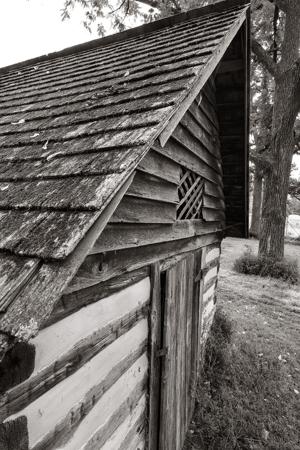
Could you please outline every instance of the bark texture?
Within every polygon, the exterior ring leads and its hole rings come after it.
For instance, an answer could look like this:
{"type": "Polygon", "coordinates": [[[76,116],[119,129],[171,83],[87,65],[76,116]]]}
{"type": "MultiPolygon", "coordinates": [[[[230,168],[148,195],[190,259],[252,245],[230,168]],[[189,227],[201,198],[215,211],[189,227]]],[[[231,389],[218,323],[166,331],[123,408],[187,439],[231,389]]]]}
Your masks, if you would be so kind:
{"type": "Polygon", "coordinates": [[[254,174],[253,191],[253,196],[252,211],[251,220],[250,235],[259,238],[260,232],[261,207],[262,203],[262,194],[263,180],[262,173],[256,169],[254,174]]]}
{"type": "Polygon", "coordinates": [[[272,116],[273,107],[270,101],[270,94],[271,78],[268,72],[264,70],[261,82],[261,91],[260,104],[257,106],[260,112],[258,117],[254,115],[253,118],[254,123],[259,120],[259,127],[255,127],[252,131],[254,139],[256,151],[251,157],[251,159],[255,166],[253,184],[253,193],[252,216],[250,234],[251,235],[259,239],[260,231],[261,211],[262,207],[264,174],[269,167],[268,155],[267,154],[270,147],[271,134],[272,116]]]}

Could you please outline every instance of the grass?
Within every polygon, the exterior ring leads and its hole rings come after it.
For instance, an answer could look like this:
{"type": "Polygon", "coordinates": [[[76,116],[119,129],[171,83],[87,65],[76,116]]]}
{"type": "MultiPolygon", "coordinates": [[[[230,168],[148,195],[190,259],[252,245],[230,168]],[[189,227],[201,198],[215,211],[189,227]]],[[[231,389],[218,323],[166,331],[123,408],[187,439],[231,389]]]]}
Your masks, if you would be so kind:
{"type": "Polygon", "coordinates": [[[207,344],[202,378],[197,391],[195,412],[186,441],[185,450],[229,450],[240,449],[259,450],[263,449],[278,450],[300,450],[300,434],[299,430],[300,416],[300,360],[299,356],[300,342],[300,303],[299,286],[294,287],[282,281],[261,278],[256,276],[247,276],[234,272],[232,262],[237,254],[242,254],[245,244],[243,240],[231,239],[224,242],[218,293],[219,308],[210,338],[207,344]]]}
{"type": "Polygon", "coordinates": [[[268,257],[260,257],[253,254],[251,249],[247,249],[244,254],[236,259],[234,264],[234,268],[237,272],[246,274],[247,275],[258,275],[262,277],[270,277],[274,278],[281,279],[290,283],[294,284],[298,283],[299,279],[299,274],[297,260],[284,259],[280,261],[276,261],[275,259],[268,257]]]}

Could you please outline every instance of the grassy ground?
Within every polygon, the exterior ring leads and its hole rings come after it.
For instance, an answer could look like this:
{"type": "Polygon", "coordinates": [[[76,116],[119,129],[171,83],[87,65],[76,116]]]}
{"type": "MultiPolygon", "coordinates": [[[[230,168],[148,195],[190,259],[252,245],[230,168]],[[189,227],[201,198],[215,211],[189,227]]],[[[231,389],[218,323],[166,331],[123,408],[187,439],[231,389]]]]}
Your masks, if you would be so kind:
{"type": "MultiPolygon", "coordinates": [[[[225,313],[232,325],[231,343],[222,347],[224,357],[219,367],[207,367],[197,393],[197,404],[193,420],[187,438],[186,449],[221,450],[241,449],[300,450],[300,285],[292,286],[280,281],[235,273],[232,268],[234,260],[245,251],[245,245],[257,248],[257,242],[253,240],[227,239],[223,243],[218,296],[219,308],[225,313]]],[[[287,244],[286,255],[298,259],[300,264],[300,246],[287,244]]]]}

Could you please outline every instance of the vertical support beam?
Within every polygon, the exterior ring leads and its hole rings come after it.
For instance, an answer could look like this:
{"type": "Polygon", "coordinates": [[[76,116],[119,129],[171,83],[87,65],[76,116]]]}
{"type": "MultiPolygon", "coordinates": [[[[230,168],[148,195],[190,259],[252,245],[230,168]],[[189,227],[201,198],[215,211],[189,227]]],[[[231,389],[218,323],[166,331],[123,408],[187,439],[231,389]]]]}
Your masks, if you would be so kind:
{"type": "Polygon", "coordinates": [[[156,263],[151,266],[150,274],[151,286],[151,307],[149,323],[150,337],[150,366],[149,389],[149,450],[157,450],[158,448],[159,425],[160,411],[160,394],[161,372],[161,359],[159,356],[159,352],[161,349],[162,341],[162,316],[161,293],[160,270],[160,263],[156,263]]]}
{"type": "Polygon", "coordinates": [[[196,373],[197,381],[199,377],[202,361],[202,356],[203,358],[202,352],[203,348],[202,343],[202,335],[203,329],[202,325],[203,317],[203,304],[204,282],[204,277],[202,276],[202,272],[205,267],[206,263],[206,259],[207,247],[204,247],[202,251],[201,258],[201,265],[200,263],[201,271],[201,276],[199,284],[199,307],[198,330],[198,344],[197,367],[196,373]]]}
{"type": "Polygon", "coordinates": [[[247,238],[249,237],[249,139],[250,117],[250,68],[251,60],[250,41],[251,37],[250,30],[250,7],[246,14],[246,20],[244,26],[245,30],[243,34],[244,42],[245,73],[245,139],[245,195],[244,199],[245,203],[245,224],[244,237],[247,238]]]}
{"type": "Polygon", "coordinates": [[[198,368],[200,363],[198,359],[199,357],[199,327],[200,313],[199,313],[201,304],[200,303],[200,279],[196,277],[201,273],[201,265],[203,249],[194,253],[194,272],[193,281],[194,285],[193,294],[192,319],[192,342],[191,365],[192,363],[191,371],[191,375],[190,396],[191,400],[190,411],[190,420],[193,413],[194,409],[199,370],[198,368]]]}

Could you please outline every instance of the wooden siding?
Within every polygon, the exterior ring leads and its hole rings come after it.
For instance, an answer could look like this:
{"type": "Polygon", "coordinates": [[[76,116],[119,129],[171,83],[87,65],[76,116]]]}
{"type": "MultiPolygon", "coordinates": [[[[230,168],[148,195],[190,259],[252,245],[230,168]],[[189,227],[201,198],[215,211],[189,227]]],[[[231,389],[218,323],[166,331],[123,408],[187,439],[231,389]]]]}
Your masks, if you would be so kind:
{"type": "Polygon", "coordinates": [[[142,163],[142,170],[137,170],[133,182],[117,208],[110,221],[112,223],[120,222],[121,223],[143,223],[147,224],[158,223],[162,224],[173,223],[176,219],[176,206],[178,201],[177,184],[177,179],[179,183],[179,167],[169,162],[158,154],[152,151],[147,160],[142,163]],[[164,167],[166,170],[166,178],[163,180],[161,171],[164,167]],[[157,171],[157,175],[153,173],[157,171]]]}
{"type": "MultiPolygon", "coordinates": [[[[45,324],[44,322],[44,327],[58,321],[74,312],[79,310],[83,307],[88,305],[117,292],[121,291],[127,287],[138,282],[149,275],[149,269],[147,266],[121,275],[120,276],[111,278],[106,281],[99,283],[90,284],[88,288],[84,288],[75,282],[69,287],[69,292],[62,296],[56,304],[49,318],[45,324]],[[77,285],[79,288],[75,289],[77,285]]],[[[102,265],[100,261],[99,266],[102,265]]]]}
{"type": "Polygon", "coordinates": [[[195,251],[198,249],[220,241],[220,235],[216,232],[209,232],[211,233],[197,235],[192,238],[178,239],[178,240],[137,247],[133,252],[131,248],[118,251],[113,251],[102,254],[94,254],[87,257],[66,292],[73,292],[77,290],[89,287],[122,274],[138,269],[154,262],[177,258],[182,255],[195,251]]]}
{"type": "Polygon", "coordinates": [[[202,267],[202,271],[203,277],[201,283],[200,301],[202,305],[201,308],[201,319],[199,340],[200,358],[201,359],[204,349],[205,344],[215,312],[216,306],[216,291],[220,260],[220,245],[218,244],[206,248],[203,254],[202,267]]]}
{"type": "Polygon", "coordinates": [[[210,87],[214,85],[213,80],[209,80],[183,117],[164,147],[157,141],[138,167],[133,181],[126,194],[113,215],[105,235],[101,236],[91,253],[96,253],[105,246],[106,238],[110,243],[110,250],[132,245],[134,247],[141,245],[138,231],[143,229],[140,225],[144,225],[144,229],[148,231],[148,241],[143,238],[143,245],[164,241],[160,236],[165,236],[165,241],[174,240],[174,232],[179,238],[190,237],[184,233],[180,236],[175,227],[173,232],[165,226],[170,225],[175,226],[178,218],[185,218],[184,214],[178,214],[179,205],[181,210],[184,206],[179,204],[180,173],[188,170],[201,177],[204,189],[199,192],[201,206],[199,212],[195,217],[201,216],[204,231],[205,224],[219,223],[219,229],[224,228],[225,215],[224,211],[225,207],[223,191],[221,155],[220,151],[218,119],[216,109],[216,100],[215,91],[210,87]],[[135,242],[128,238],[127,232],[135,229],[136,237],[135,242]],[[118,239],[114,241],[108,237],[111,230],[114,236],[118,235],[118,239]],[[120,244],[120,239],[123,234],[124,242],[120,244]]]}
{"type": "Polygon", "coordinates": [[[109,251],[130,248],[135,248],[152,244],[170,242],[218,232],[223,229],[218,222],[211,222],[209,223],[198,220],[181,220],[172,225],[145,224],[109,224],[105,229],[95,244],[90,254],[98,254],[109,251]]]}
{"type": "Polygon", "coordinates": [[[26,416],[29,439],[29,449],[50,449],[58,447],[73,450],[84,449],[109,448],[109,442],[119,442],[121,448],[128,448],[136,441],[145,443],[146,405],[148,370],[147,346],[149,333],[148,316],[150,297],[150,279],[146,277],[134,284],[112,295],[94,303],[45,328],[31,342],[35,347],[36,355],[34,372],[28,379],[6,393],[2,400],[0,411],[1,418],[8,424],[19,417],[26,416]]]}
{"type": "MultiPolygon", "coordinates": [[[[128,431],[131,426],[149,440],[149,449],[157,450],[157,440],[160,433],[162,449],[180,449],[194,408],[196,384],[199,376],[205,343],[215,311],[215,292],[219,267],[220,239],[212,233],[188,239],[171,241],[152,245],[141,245],[139,241],[134,251],[130,247],[110,252],[105,252],[104,242],[97,248],[97,252],[89,256],[80,270],[69,293],[62,298],[72,305],[72,300],[82,296],[93,301],[96,292],[107,285],[117,286],[117,279],[121,279],[120,284],[129,283],[136,277],[142,276],[142,271],[147,270],[147,264],[158,261],[151,269],[152,299],[152,311],[149,318],[150,330],[148,337],[150,345],[149,363],[150,377],[148,382],[150,399],[150,408],[146,414],[148,426],[134,428],[134,419],[127,418],[126,423],[119,424],[121,436],[125,427],[131,437],[133,431],[128,431]],[[165,290],[164,273],[169,273],[170,293],[169,303],[163,299],[165,290]],[[166,322],[169,313],[175,314],[178,309],[178,318],[171,325],[166,322]],[[160,336],[163,322],[165,328],[174,332],[171,336],[160,336]],[[179,303],[173,311],[172,303],[179,292],[179,303]],[[164,362],[167,347],[169,366],[164,362]],[[161,380],[160,377],[160,362],[163,362],[161,380]],[[180,248],[177,244],[184,240],[180,248]],[[156,402],[161,398],[161,406],[156,402]],[[170,433],[171,428],[178,430],[170,433]],[[172,282],[179,288],[172,287],[172,282]],[[160,379],[160,386],[156,384],[160,379]],[[171,414],[170,409],[175,408],[171,414]]],[[[115,240],[114,229],[118,224],[110,224],[108,229],[107,239],[115,240]]],[[[118,441],[122,437],[112,434],[111,439],[118,441]]],[[[136,446],[139,438],[135,435],[132,439],[136,446]]],[[[124,226],[124,233],[130,225],[124,226]]]]}
{"type": "MultiPolygon", "coordinates": [[[[151,268],[149,280],[149,258],[142,259],[141,255],[147,251],[150,256],[152,246],[140,247],[142,254],[137,256],[142,267],[130,273],[100,281],[95,285],[63,295],[47,325],[31,342],[35,349],[35,366],[32,375],[26,380],[8,391],[2,399],[0,416],[6,426],[25,416],[27,422],[29,449],[47,450],[58,447],[67,450],[109,448],[129,449],[146,448],[150,437],[149,449],[157,449],[155,442],[160,432],[161,450],[181,449],[185,434],[193,411],[196,387],[204,346],[215,311],[215,292],[219,264],[220,246],[217,237],[212,240],[204,235],[191,247],[186,243],[182,255],[175,246],[175,255],[170,256],[170,243],[166,243],[167,252],[159,255],[159,262],[151,268]],[[165,348],[167,352],[160,379],[160,362],[164,361],[165,348]],[[152,286],[152,308],[150,317],[150,282],[152,286]],[[202,250],[197,250],[202,240],[202,250]]],[[[103,266],[109,268],[110,275],[116,275],[116,261],[124,271],[125,262],[132,269],[129,256],[133,249],[117,251],[114,262],[111,258],[115,252],[108,253],[106,259],[102,259],[103,266]]],[[[87,267],[93,275],[93,266],[89,263],[87,267]]],[[[97,262],[100,255],[91,255],[97,262]]]]}

